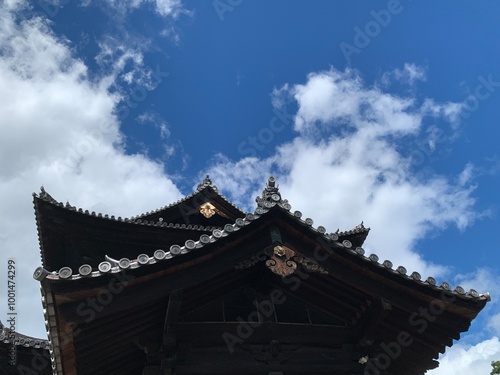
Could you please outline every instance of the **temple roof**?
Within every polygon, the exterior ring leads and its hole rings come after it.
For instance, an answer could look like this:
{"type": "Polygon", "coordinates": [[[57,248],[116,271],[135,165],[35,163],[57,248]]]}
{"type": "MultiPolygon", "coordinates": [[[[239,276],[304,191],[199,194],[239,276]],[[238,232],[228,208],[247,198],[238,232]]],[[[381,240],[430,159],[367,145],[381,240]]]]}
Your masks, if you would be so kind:
{"type": "Polygon", "coordinates": [[[178,374],[211,373],[198,363],[210,363],[221,374],[233,374],[231,366],[248,363],[247,374],[262,373],[261,362],[271,371],[275,366],[258,352],[270,335],[279,341],[277,348],[292,357],[280,363],[286,374],[363,373],[363,358],[374,357],[381,344],[394,340],[394,333],[415,330],[410,317],[421,307],[441,300],[444,306],[439,323],[429,323],[429,328],[419,336],[415,333],[416,343],[398,359],[387,374],[419,375],[437,366],[436,358],[464,332],[489,299],[489,295],[443,282],[439,285],[433,277],[424,278],[374,254],[367,255],[362,247],[369,230],[362,223],[351,230],[331,232],[296,210],[283,197],[271,176],[252,213],[246,213],[223,201],[208,178],[189,198],[132,220],[87,214],[80,210],[57,203],[48,194],[35,196],[35,207],[44,264],[35,271],[34,277],[41,282],[44,309],[55,374],[62,375],[66,369],[76,365],[79,375],[105,370],[107,374],[133,374],[158,359],[143,354],[153,350],[145,348],[151,340],[166,345],[177,336],[181,340],[177,348],[181,353],[178,374]],[[309,324],[303,327],[296,320],[264,324],[264,328],[240,345],[235,356],[225,357],[227,368],[219,361],[224,352],[221,332],[236,329],[237,323],[227,317],[220,321],[199,322],[192,316],[204,319],[250,286],[265,294],[272,290],[283,290],[289,304],[302,304],[309,314],[319,314],[328,325],[317,325],[310,317],[309,324]],[[193,211],[189,214],[212,225],[217,217],[216,225],[201,226],[161,221],[154,214],[174,218],[174,212],[186,201],[193,211]],[[105,290],[115,290],[103,309],[85,310],[89,301],[99,299],[105,290]],[[300,288],[295,290],[288,284],[300,274],[300,288]],[[341,366],[324,358],[340,355],[341,366]],[[196,200],[203,191],[210,191],[210,199],[196,200]],[[170,323],[177,334],[168,333],[170,323]],[[157,328],[164,325],[165,333],[157,328]]]}
{"type": "Polygon", "coordinates": [[[52,370],[49,353],[49,340],[36,338],[21,334],[17,332],[13,332],[7,328],[0,321],[0,373],[4,375],[27,374],[47,375],[52,374],[52,370]],[[12,354],[12,345],[14,345],[16,354],[15,365],[11,364],[12,354]]]}
{"type": "Polygon", "coordinates": [[[65,266],[73,267],[75,271],[87,260],[95,267],[108,255],[112,257],[123,257],[132,256],[131,250],[122,246],[127,240],[138,243],[135,251],[142,249],[149,250],[153,247],[169,245],[180,239],[184,241],[198,233],[208,233],[229,223],[246,214],[220,194],[207,176],[196,191],[177,202],[159,209],[130,218],[124,218],[82,209],[67,203],[57,202],[42,186],[40,194],[33,194],[36,220],[41,253],[42,263],[46,269],[53,271],[65,266]],[[49,247],[51,251],[44,251],[49,247]]]}
{"type": "Polygon", "coordinates": [[[66,209],[95,218],[130,224],[167,229],[188,230],[191,234],[183,243],[175,243],[166,248],[157,248],[150,254],[138,252],[129,258],[122,256],[116,257],[106,254],[97,267],[82,262],[78,267],[84,274],[73,272],[71,265],[65,265],[47,275],[50,281],[71,281],[89,277],[93,278],[121,272],[125,269],[133,270],[164,262],[191,252],[195,252],[206,246],[228,236],[233,236],[241,228],[255,221],[263,220],[270,211],[280,210],[301,227],[313,234],[320,235],[322,239],[361,259],[378,266],[389,273],[398,275],[403,279],[411,280],[416,284],[453,294],[462,298],[483,299],[488,299],[490,294],[480,294],[473,289],[466,291],[458,284],[454,289],[446,281],[438,285],[436,280],[431,276],[423,279],[418,272],[408,273],[407,269],[402,265],[395,268],[390,260],[380,261],[376,254],[366,254],[362,246],[370,229],[364,227],[363,222],[351,230],[331,232],[329,234],[324,226],[313,226],[314,221],[310,218],[302,218],[302,213],[296,210],[292,211],[288,200],[282,198],[272,176],[261,197],[257,197],[257,206],[253,213],[247,213],[231,222],[219,227],[194,225],[190,224],[169,223],[144,219],[158,213],[163,213],[192,199],[205,189],[209,188],[218,191],[208,177],[199,185],[197,191],[173,204],[150,213],[140,215],[133,219],[117,219],[113,216],[84,212],[80,209],[57,202],[45,192],[39,197],[35,196],[35,208],[39,207],[39,199],[66,209]],[[197,236],[193,231],[202,233],[197,236]]]}
{"type": "Polygon", "coordinates": [[[198,185],[196,191],[173,203],[165,206],[156,210],[135,216],[134,219],[152,220],[156,221],[160,218],[169,222],[177,222],[177,220],[185,220],[186,216],[196,212],[203,203],[209,202],[216,205],[213,211],[219,215],[233,220],[245,214],[245,212],[235,205],[220,193],[218,188],[212,182],[208,174],[203,181],[198,185]]]}
{"type": "Polygon", "coordinates": [[[49,348],[49,343],[47,339],[41,339],[21,334],[17,332],[11,332],[8,328],[3,325],[0,320],[0,342],[7,343],[13,343],[17,346],[22,346],[27,347],[47,349],[49,348]],[[13,340],[12,335],[15,335],[13,340]]]}

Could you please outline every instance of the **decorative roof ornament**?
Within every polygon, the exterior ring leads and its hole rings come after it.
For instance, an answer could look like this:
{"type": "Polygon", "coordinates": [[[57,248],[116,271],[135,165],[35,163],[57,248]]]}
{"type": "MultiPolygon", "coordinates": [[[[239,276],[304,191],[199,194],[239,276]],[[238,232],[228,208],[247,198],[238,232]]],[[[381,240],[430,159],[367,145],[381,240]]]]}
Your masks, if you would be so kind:
{"type": "Polygon", "coordinates": [[[210,218],[211,217],[217,213],[216,207],[209,202],[207,202],[200,206],[199,210],[202,215],[206,218],[210,218]]]}
{"type": "Polygon", "coordinates": [[[270,176],[268,180],[267,184],[262,193],[262,197],[257,197],[256,200],[259,206],[265,205],[264,202],[266,201],[276,203],[278,203],[282,201],[281,195],[279,191],[279,189],[276,185],[276,180],[274,176],[270,176]]]}
{"type": "Polygon", "coordinates": [[[43,184],[40,188],[40,192],[39,196],[40,198],[50,202],[52,203],[56,203],[57,205],[57,202],[49,193],[48,194],[44,188],[43,184]]]}
{"type": "Polygon", "coordinates": [[[218,189],[212,182],[208,174],[207,174],[203,181],[197,186],[197,191],[199,191],[205,188],[206,187],[210,186],[214,191],[218,191],[218,189]]]}
{"type": "Polygon", "coordinates": [[[266,261],[266,266],[274,273],[280,276],[284,277],[289,275],[296,271],[297,265],[291,258],[296,254],[293,250],[283,245],[278,245],[274,247],[272,257],[266,261]]]}

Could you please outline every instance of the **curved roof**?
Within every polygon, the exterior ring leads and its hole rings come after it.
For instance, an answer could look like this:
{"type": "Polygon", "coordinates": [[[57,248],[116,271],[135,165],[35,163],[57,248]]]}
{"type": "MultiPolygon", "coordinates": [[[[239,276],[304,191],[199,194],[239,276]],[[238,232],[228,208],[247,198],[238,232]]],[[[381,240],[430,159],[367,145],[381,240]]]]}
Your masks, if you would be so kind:
{"type": "MultiPolygon", "coordinates": [[[[367,255],[362,247],[369,230],[362,224],[347,232],[330,232],[292,208],[279,191],[272,176],[252,212],[234,218],[226,217],[224,225],[196,228],[146,220],[144,215],[133,222],[89,215],[70,207],[62,207],[49,196],[34,197],[41,244],[48,247],[41,252],[52,252],[58,225],[73,236],[95,236],[106,232],[107,238],[100,237],[92,243],[96,246],[110,237],[127,239],[112,253],[105,253],[106,247],[96,254],[101,258],[98,263],[61,263],[49,272],[40,266],[33,275],[41,282],[44,310],[55,374],[62,375],[75,361],[76,351],[85,374],[96,370],[86,362],[99,355],[110,374],[135,374],[126,361],[143,361],[144,357],[132,345],[138,335],[155,335],[169,315],[170,300],[177,290],[185,290],[185,306],[197,307],[249,281],[264,280],[280,288],[288,282],[273,272],[272,257],[280,246],[297,271],[306,272],[296,297],[326,309],[334,309],[346,324],[342,329],[331,327],[333,335],[347,329],[350,343],[369,348],[394,339],[393,333],[413,329],[409,317],[423,305],[441,299],[446,307],[441,321],[422,335],[415,346],[421,353],[406,351],[389,373],[423,374],[424,370],[437,367],[436,356],[468,329],[470,323],[489,300],[489,294],[483,294],[444,282],[438,284],[433,277],[423,278],[416,272],[410,272],[403,266],[396,266],[389,260],[381,261],[376,254],[367,255]],[[95,317],[88,320],[77,310],[82,303],[117,285],[122,291],[113,295],[114,302],[101,311],[86,312],[95,317]],[[126,245],[131,238],[142,241],[154,238],[141,252],[140,244],[126,245]],[[114,349],[120,352],[120,360],[106,360],[114,349]],[[130,316],[143,318],[129,327],[130,316]],[[80,334],[68,334],[65,330],[79,329],[80,334]],[[114,337],[120,337],[119,342],[107,337],[103,331],[114,337]]],[[[194,342],[202,327],[186,324],[179,326],[194,342]]],[[[219,329],[229,329],[224,321],[215,327],[204,341],[220,339],[219,329]]],[[[263,333],[252,338],[258,341],[268,337],[263,333]]],[[[215,341],[210,341],[209,345],[221,345],[215,341]]],[[[311,343],[318,339],[310,336],[311,343]]],[[[201,191],[212,187],[202,186],[201,191]]]]}
{"type": "MultiPolygon", "coordinates": [[[[96,269],[87,264],[82,264],[79,268],[84,270],[85,274],[73,273],[68,266],[61,267],[58,271],[47,274],[47,280],[66,282],[83,278],[94,278],[110,274],[121,272],[126,269],[132,270],[147,267],[159,263],[165,263],[172,259],[191,252],[195,252],[218,241],[223,238],[236,235],[239,230],[252,222],[261,221],[273,210],[279,210],[284,213],[298,225],[313,234],[318,235],[329,245],[344,252],[378,267],[388,274],[397,275],[402,279],[412,281],[417,285],[421,285],[428,288],[443,291],[467,299],[480,299],[489,300],[489,293],[481,294],[473,289],[466,291],[458,285],[453,288],[448,282],[437,283],[436,279],[430,276],[424,279],[418,272],[408,273],[407,269],[402,265],[395,267],[390,260],[380,261],[376,254],[365,254],[365,250],[361,246],[369,231],[362,223],[350,231],[331,233],[327,233],[326,227],[320,226],[315,227],[311,218],[303,219],[300,211],[292,211],[291,206],[286,199],[282,200],[278,188],[264,189],[263,197],[258,197],[255,211],[235,220],[234,223],[228,224],[221,228],[199,228],[199,230],[208,232],[198,237],[191,236],[183,243],[176,243],[167,248],[157,248],[153,254],[138,253],[133,258],[107,259],[101,262],[96,269]],[[365,235],[361,242],[353,245],[359,234],[365,235]]],[[[147,223],[139,219],[131,223],[150,226],[171,227],[181,228],[179,226],[163,223],[147,223]]],[[[185,226],[185,230],[193,228],[185,226]]],[[[41,275],[41,268],[37,274],[41,275]]]]}
{"type": "Polygon", "coordinates": [[[203,181],[198,185],[196,191],[175,202],[150,212],[143,213],[134,217],[136,219],[150,218],[165,215],[170,211],[181,206],[186,205],[190,207],[189,203],[193,201],[197,201],[198,205],[208,200],[212,201],[215,199],[223,206],[225,206],[225,210],[231,216],[235,215],[238,217],[245,214],[245,212],[220,193],[216,185],[213,184],[208,174],[203,181]]]}
{"type": "Polygon", "coordinates": [[[0,342],[7,343],[13,343],[17,346],[21,346],[35,348],[40,348],[48,350],[49,348],[49,341],[45,339],[41,339],[21,334],[17,332],[11,332],[8,328],[3,325],[0,320],[0,342]]]}
{"type": "Polygon", "coordinates": [[[131,251],[123,248],[123,242],[140,242],[136,247],[140,250],[147,251],[154,247],[169,245],[180,239],[184,241],[197,233],[208,233],[246,214],[219,194],[216,188],[207,177],[199,186],[197,191],[176,203],[154,211],[131,218],[124,218],[82,209],[66,203],[58,202],[42,187],[40,194],[33,194],[35,212],[42,262],[45,268],[52,271],[67,265],[76,269],[88,258],[94,267],[104,259],[105,254],[114,257],[132,256],[131,251]],[[206,211],[202,208],[208,203],[206,211]]]}

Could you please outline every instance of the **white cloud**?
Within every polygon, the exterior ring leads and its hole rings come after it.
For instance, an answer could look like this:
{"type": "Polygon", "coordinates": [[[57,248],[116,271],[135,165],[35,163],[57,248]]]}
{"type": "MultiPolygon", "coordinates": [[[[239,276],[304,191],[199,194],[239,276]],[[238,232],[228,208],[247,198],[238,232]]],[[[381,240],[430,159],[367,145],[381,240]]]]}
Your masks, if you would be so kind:
{"type": "Polygon", "coordinates": [[[487,323],[488,328],[492,330],[496,335],[500,336],[500,313],[497,313],[490,318],[488,324],[487,323]]]}
{"type": "Polygon", "coordinates": [[[497,293],[498,287],[500,284],[500,276],[496,274],[492,269],[486,268],[478,268],[472,272],[465,274],[460,274],[455,276],[455,282],[460,285],[466,289],[474,288],[481,292],[489,292],[492,300],[488,305],[489,308],[498,308],[498,304],[500,297],[497,293]]]}
{"type": "MultiPolygon", "coordinates": [[[[108,90],[114,82],[113,75],[90,80],[85,64],[73,56],[70,47],[66,41],[54,35],[45,21],[39,18],[16,23],[8,5],[0,4],[0,101],[1,135],[0,140],[0,205],[2,209],[0,216],[0,264],[5,264],[8,257],[16,258],[18,266],[18,332],[45,337],[38,283],[31,278],[32,272],[40,263],[31,194],[42,185],[56,198],[88,209],[123,216],[129,216],[162,206],[181,197],[180,192],[165,173],[165,166],[151,161],[142,155],[125,155],[123,141],[115,111],[120,98],[108,90]]],[[[7,305],[2,294],[0,304],[7,305]]]]}
{"type": "Polygon", "coordinates": [[[464,107],[464,103],[459,103],[451,102],[444,104],[440,104],[431,99],[427,98],[424,102],[422,106],[422,111],[424,114],[432,116],[436,118],[442,117],[448,120],[455,129],[458,125],[460,120],[460,115],[463,114],[464,107]]]}
{"type": "MultiPolygon", "coordinates": [[[[181,0],[104,0],[108,5],[113,8],[115,12],[119,12],[123,15],[138,9],[139,8],[146,5],[152,5],[156,13],[160,16],[166,18],[174,18],[178,17],[182,13],[187,12],[183,9],[181,0]]],[[[93,0],[86,0],[84,3],[87,7],[93,0]]]]}
{"type": "Polygon", "coordinates": [[[147,111],[137,117],[137,121],[141,124],[152,124],[155,128],[159,130],[160,134],[160,138],[163,140],[167,139],[170,135],[169,127],[166,121],[162,119],[161,115],[159,113],[151,111],[147,111]]]}
{"type": "Polygon", "coordinates": [[[155,0],[156,10],[161,16],[166,17],[170,16],[174,18],[178,16],[182,9],[182,5],[180,0],[155,0]]]}
{"type": "Polygon", "coordinates": [[[318,124],[329,126],[346,125],[351,128],[362,129],[376,135],[386,135],[390,134],[394,136],[414,133],[419,129],[421,118],[418,112],[412,110],[415,101],[411,98],[405,99],[386,93],[375,87],[366,87],[361,78],[355,71],[347,69],[344,73],[331,68],[331,71],[310,74],[306,83],[296,85],[290,90],[299,106],[295,121],[295,129],[300,132],[316,130],[318,124]]]}
{"type": "MultiPolygon", "coordinates": [[[[349,69],[343,72],[332,69],[326,72],[312,73],[304,84],[288,85],[274,91],[277,95],[276,104],[283,106],[285,97],[292,95],[298,107],[295,119],[295,130],[299,133],[294,141],[281,145],[270,158],[246,158],[233,163],[219,156],[210,172],[216,182],[248,209],[253,203],[247,197],[256,194],[262,187],[263,176],[271,174],[277,175],[283,197],[289,199],[292,206],[315,220],[316,224],[324,226],[330,231],[351,229],[362,221],[372,228],[366,246],[368,251],[377,253],[381,258],[423,273],[424,277],[431,275],[441,277],[447,275],[448,269],[425,260],[418,250],[418,241],[435,231],[453,225],[461,229],[466,227],[478,217],[474,209],[473,186],[466,184],[467,167],[462,175],[452,179],[437,175],[422,177],[415,171],[407,154],[403,153],[412,137],[425,136],[424,120],[428,111],[412,97],[401,97],[364,84],[359,74],[349,69]]],[[[442,112],[440,122],[450,119],[442,112]]]]}
{"type": "MultiPolygon", "coordinates": [[[[214,164],[210,167],[209,172],[211,179],[215,182],[218,187],[223,187],[225,190],[230,192],[231,196],[235,203],[240,204],[242,208],[249,210],[255,206],[254,198],[262,191],[262,184],[267,180],[272,163],[272,160],[260,160],[256,158],[245,158],[236,162],[233,162],[223,155],[219,154],[214,157],[214,164]]],[[[205,176],[200,174],[198,179],[200,180],[205,176]]]]}
{"type": "Polygon", "coordinates": [[[393,70],[394,71],[384,73],[381,80],[383,84],[387,85],[391,84],[395,80],[412,86],[418,81],[426,81],[426,69],[413,63],[405,63],[403,69],[398,68],[393,70]]]}
{"type": "Polygon", "coordinates": [[[119,38],[108,35],[101,40],[98,44],[100,51],[96,57],[96,61],[102,68],[109,77],[111,82],[115,83],[115,88],[125,97],[130,90],[135,90],[135,95],[138,99],[143,100],[144,93],[154,89],[159,82],[153,77],[153,69],[145,65],[144,60],[144,51],[149,47],[149,41],[122,34],[119,38]]]}
{"type": "Polygon", "coordinates": [[[439,359],[440,365],[437,369],[428,372],[427,375],[451,375],[490,374],[492,368],[490,363],[500,359],[500,342],[498,337],[493,337],[489,339],[472,346],[459,343],[455,343],[452,348],[448,348],[444,356],[439,359]]]}
{"type": "MultiPolygon", "coordinates": [[[[482,215],[474,209],[473,164],[466,164],[461,173],[453,177],[428,174],[424,177],[417,172],[407,154],[414,138],[433,144],[430,153],[444,144],[442,126],[448,130],[462,108],[452,103],[435,104],[430,98],[419,105],[413,97],[400,97],[366,85],[355,71],[332,71],[309,74],[306,82],[299,85],[287,84],[273,91],[273,104],[280,109],[286,108],[287,98],[294,98],[298,109],[295,118],[296,139],[277,147],[273,155],[266,158],[250,157],[232,161],[220,154],[214,159],[210,174],[219,187],[247,210],[256,206],[252,198],[260,194],[265,178],[271,174],[276,175],[283,198],[289,199],[293,210],[301,210],[304,217],[314,218],[315,225],[323,225],[330,231],[351,229],[362,221],[372,229],[364,246],[368,253],[376,252],[382,260],[389,259],[396,265],[404,265],[409,271],[418,270],[424,277],[432,275],[468,289],[474,288],[481,293],[495,291],[500,281],[490,269],[480,269],[451,279],[449,267],[431,263],[421,253],[418,241],[452,225],[462,230],[482,215]],[[432,126],[426,126],[426,117],[432,117],[432,126]]],[[[500,328],[500,316],[496,302],[492,300],[474,323],[490,327],[491,331],[477,330],[449,349],[442,359],[440,368],[429,373],[435,375],[463,375],[475,372],[489,374],[491,360],[500,360],[500,344],[498,338],[490,336],[500,328]]]]}

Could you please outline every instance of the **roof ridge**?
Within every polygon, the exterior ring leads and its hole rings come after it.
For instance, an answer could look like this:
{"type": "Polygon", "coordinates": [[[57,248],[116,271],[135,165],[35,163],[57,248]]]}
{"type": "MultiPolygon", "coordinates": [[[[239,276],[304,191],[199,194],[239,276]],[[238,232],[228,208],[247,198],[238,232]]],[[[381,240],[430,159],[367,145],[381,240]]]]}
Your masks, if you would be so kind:
{"type": "Polygon", "coordinates": [[[336,234],[339,236],[343,236],[361,233],[366,233],[370,231],[370,228],[365,228],[362,222],[361,224],[357,226],[350,230],[340,232],[337,228],[337,230],[336,234]]]}
{"type": "Polygon", "coordinates": [[[219,190],[215,184],[213,184],[208,174],[203,181],[198,185],[196,190],[182,198],[172,203],[168,204],[153,211],[151,211],[134,216],[134,218],[142,218],[142,217],[157,213],[166,209],[174,207],[190,199],[204,190],[208,188],[211,188],[213,192],[221,198],[227,203],[242,213],[247,213],[245,211],[232,202],[227,198],[219,192],[219,190]]]}
{"type": "MultiPolygon", "coordinates": [[[[219,192],[219,190],[212,182],[208,174],[203,181],[198,185],[197,189],[190,194],[172,203],[166,205],[154,210],[130,217],[130,220],[136,219],[140,219],[144,217],[181,204],[203,191],[204,189],[209,188],[227,203],[234,208],[244,214],[247,212],[240,208],[219,192]]],[[[33,192],[33,195],[45,201],[64,208],[70,210],[88,214],[89,210],[82,211],[83,209],[72,205],[66,200],[66,204],[59,202],[55,199],[41,186],[39,194],[33,192]]],[[[104,214],[99,212],[92,211],[90,216],[95,216],[113,220],[115,219],[115,215],[104,214]]],[[[120,216],[117,221],[122,221],[120,216]]],[[[122,220],[126,222],[126,219],[122,220]]]]}
{"type": "Polygon", "coordinates": [[[53,205],[64,208],[70,211],[73,211],[80,214],[93,217],[97,217],[101,219],[139,225],[144,225],[169,228],[188,229],[206,231],[221,228],[216,226],[207,226],[192,224],[184,224],[169,222],[164,222],[162,219],[156,222],[152,221],[144,220],[139,217],[122,218],[121,216],[116,217],[113,215],[98,213],[73,206],[68,202],[65,204],[58,202],[49,195],[47,194],[43,196],[33,193],[33,196],[45,201],[53,205]]]}

